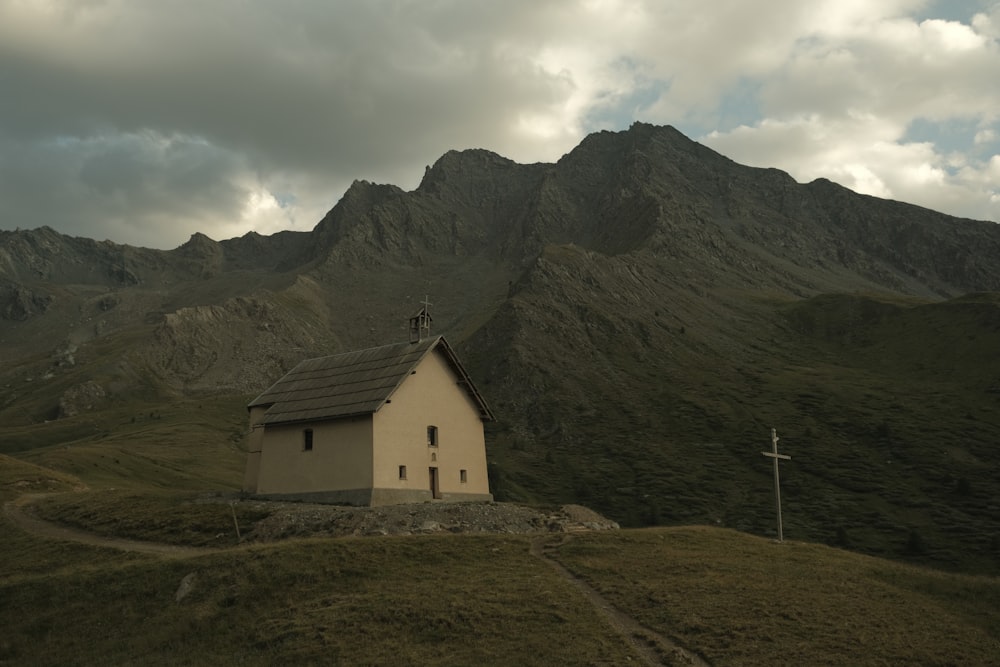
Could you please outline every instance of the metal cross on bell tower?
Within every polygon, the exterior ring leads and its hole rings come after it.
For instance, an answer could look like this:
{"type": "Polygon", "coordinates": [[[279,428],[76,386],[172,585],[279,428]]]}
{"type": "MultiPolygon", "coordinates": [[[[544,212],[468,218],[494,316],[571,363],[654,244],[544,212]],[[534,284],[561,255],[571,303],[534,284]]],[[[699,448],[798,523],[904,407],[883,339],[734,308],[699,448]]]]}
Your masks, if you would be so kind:
{"type": "Polygon", "coordinates": [[[778,463],[779,459],[790,460],[791,456],[778,454],[777,444],[779,439],[774,428],[771,431],[772,452],[761,452],[764,456],[772,458],[773,462],[775,496],[777,512],[777,519],[778,541],[783,542],[781,508],[780,489],[779,468],[778,463]]]}

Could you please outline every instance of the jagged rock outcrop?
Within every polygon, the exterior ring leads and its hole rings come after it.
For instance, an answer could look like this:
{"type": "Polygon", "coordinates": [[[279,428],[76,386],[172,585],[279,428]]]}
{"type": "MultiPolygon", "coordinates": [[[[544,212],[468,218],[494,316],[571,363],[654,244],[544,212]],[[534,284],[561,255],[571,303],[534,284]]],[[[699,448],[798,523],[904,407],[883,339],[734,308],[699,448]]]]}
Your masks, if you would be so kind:
{"type": "Polygon", "coordinates": [[[297,318],[273,299],[263,295],[233,298],[221,304],[190,307],[167,314],[155,329],[149,342],[137,351],[139,356],[156,369],[160,376],[187,390],[224,390],[249,393],[258,390],[280,376],[296,361],[316,354],[328,337],[321,328],[309,326],[307,320],[297,318]]]}
{"type": "Polygon", "coordinates": [[[91,380],[72,387],[64,392],[59,400],[57,417],[61,418],[72,417],[82,412],[91,411],[100,408],[107,397],[107,393],[101,385],[91,380]]]}
{"type": "Polygon", "coordinates": [[[15,283],[0,284],[0,318],[7,320],[23,321],[37,314],[44,313],[48,308],[53,299],[51,295],[37,292],[15,283]]]}

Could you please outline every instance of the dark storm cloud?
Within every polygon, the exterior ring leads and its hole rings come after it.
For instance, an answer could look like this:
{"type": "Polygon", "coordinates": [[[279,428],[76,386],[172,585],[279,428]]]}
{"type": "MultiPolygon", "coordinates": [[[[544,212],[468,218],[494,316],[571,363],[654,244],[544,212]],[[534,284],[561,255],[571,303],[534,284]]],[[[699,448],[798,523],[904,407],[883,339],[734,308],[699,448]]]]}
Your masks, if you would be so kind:
{"type": "Polygon", "coordinates": [[[545,75],[506,61],[482,32],[495,29],[517,13],[478,9],[475,16],[441,6],[404,3],[227,3],[209,5],[144,3],[102,4],[53,16],[22,15],[8,5],[6,13],[27,28],[20,39],[0,40],[0,73],[6,93],[0,105],[0,171],[4,174],[2,219],[31,218],[31,224],[62,226],[74,216],[83,233],[96,228],[156,226],[160,238],[183,239],[176,233],[225,216],[233,223],[254,213],[244,209],[258,188],[269,196],[265,181],[297,181],[306,192],[327,189],[325,207],[355,178],[388,179],[414,186],[424,164],[449,149],[479,145],[488,128],[511,126],[511,111],[551,97],[545,75]],[[174,218],[170,233],[162,233],[165,221],[174,218]],[[32,27],[46,38],[31,40],[32,27]]]}
{"type": "Polygon", "coordinates": [[[997,124],[1000,5],[979,3],[952,21],[925,20],[923,0],[888,0],[882,3],[776,0],[764,6],[734,0],[653,2],[641,0],[404,0],[153,2],[149,0],[0,0],[0,228],[50,226],[66,233],[160,247],[176,246],[197,230],[220,239],[245,233],[311,228],[355,178],[415,187],[427,165],[449,149],[487,148],[519,161],[555,160],[593,129],[622,129],[636,119],[674,125],[741,161],[784,168],[799,178],[829,175],[853,187],[963,214],[996,217],[997,124]],[[976,154],[906,140],[908,125],[925,116],[936,124],[972,118],[976,154]]]}

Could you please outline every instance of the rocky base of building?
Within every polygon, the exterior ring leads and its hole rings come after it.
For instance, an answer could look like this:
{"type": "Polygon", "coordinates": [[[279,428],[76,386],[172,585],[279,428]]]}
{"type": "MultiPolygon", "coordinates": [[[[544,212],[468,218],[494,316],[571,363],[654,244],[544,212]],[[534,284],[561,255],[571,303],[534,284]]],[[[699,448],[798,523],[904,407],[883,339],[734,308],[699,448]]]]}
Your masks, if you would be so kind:
{"type": "Polygon", "coordinates": [[[354,507],[252,500],[241,501],[269,514],[242,535],[244,542],[268,542],[297,537],[318,537],[377,536],[446,533],[483,533],[524,534],[619,529],[618,524],[585,507],[577,505],[565,505],[556,510],[542,510],[509,503],[485,502],[467,502],[457,503],[435,502],[374,507],[354,507]]]}

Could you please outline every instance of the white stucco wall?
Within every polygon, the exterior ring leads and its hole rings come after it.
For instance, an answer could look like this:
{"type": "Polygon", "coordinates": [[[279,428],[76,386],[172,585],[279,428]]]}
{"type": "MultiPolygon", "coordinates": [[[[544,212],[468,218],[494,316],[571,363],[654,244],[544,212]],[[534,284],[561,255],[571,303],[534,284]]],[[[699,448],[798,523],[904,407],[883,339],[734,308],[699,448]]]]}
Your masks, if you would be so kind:
{"type": "Polygon", "coordinates": [[[459,378],[448,365],[442,353],[435,351],[427,355],[391,397],[391,401],[374,414],[373,434],[374,438],[373,481],[375,489],[395,489],[417,491],[430,491],[430,467],[437,467],[439,491],[446,500],[449,495],[473,494],[482,496],[489,494],[483,427],[477,406],[464,389],[457,384],[459,378]],[[432,425],[438,428],[438,447],[429,447],[427,441],[427,427],[432,425]],[[399,480],[399,465],[407,466],[407,480],[399,480]],[[460,470],[466,470],[466,483],[460,481],[460,470]]]}

